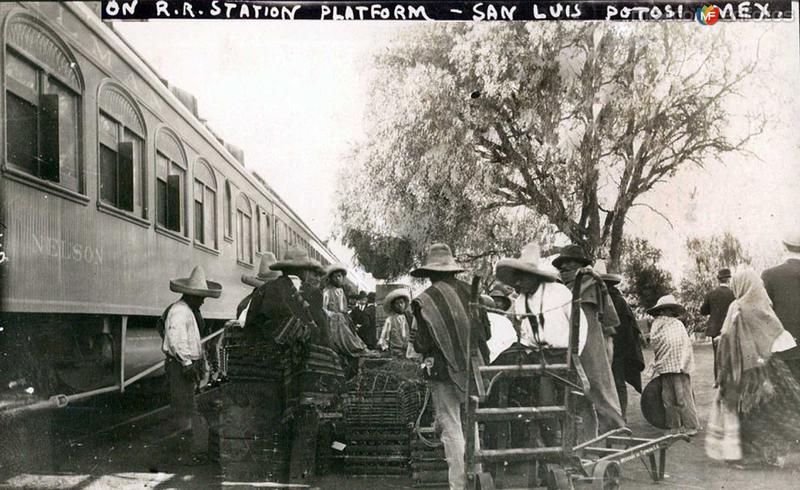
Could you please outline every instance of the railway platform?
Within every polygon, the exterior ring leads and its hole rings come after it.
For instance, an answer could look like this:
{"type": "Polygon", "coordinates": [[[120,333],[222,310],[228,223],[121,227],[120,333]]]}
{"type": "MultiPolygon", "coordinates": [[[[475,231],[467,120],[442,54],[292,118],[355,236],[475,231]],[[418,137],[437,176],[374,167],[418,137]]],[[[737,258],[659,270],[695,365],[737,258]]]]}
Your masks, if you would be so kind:
{"type": "MultiPolygon", "coordinates": [[[[110,419],[90,408],[73,407],[71,412],[56,413],[61,429],[52,431],[50,451],[28,455],[30,467],[0,474],[0,488],[73,489],[207,489],[292,488],[263,482],[244,482],[228,481],[222,477],[219,465],[214,463],[198,466],[187,466],[177,453],[178,436],[170,431],[169,410],[161,410],[150,416],[107,430],[110,419]]],[[[690,442],[676,445],[671,452],[664,481],[654,484],[643,465],[632,462],[626,464],[622,482],[622,489],[746,489],[750,490],[795,488],[800,472],[800,454],[792,454],[783,469],[738,470],[726,465],[714,462],[705,457],[702,432],[690,442]]],[[[414,486],[411,478],[354,477],[335,473],[335,467],[333,473],[316,478],[294,488],[347,490],[410,489],[414,486]]],[[[695,346],[697,366],[695,388],[698,407],[704,427],[712,397],[711,350],[708,345],[695,346]]],[[[630,390],[630,424],[635,434],[650,438],[661,434],[643,420],[638,409],[639,396],[630,390]]],[[[204,395],[213,398],[213,391],[204,395]]]]}

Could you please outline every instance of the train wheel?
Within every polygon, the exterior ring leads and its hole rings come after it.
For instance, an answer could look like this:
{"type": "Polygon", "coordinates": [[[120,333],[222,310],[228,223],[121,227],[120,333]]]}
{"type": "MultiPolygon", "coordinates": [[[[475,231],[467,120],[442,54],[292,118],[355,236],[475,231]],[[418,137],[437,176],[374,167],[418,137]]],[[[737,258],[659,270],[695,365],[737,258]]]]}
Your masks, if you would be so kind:
{"type": "Polygon", "coordinates": [[[620,488],[621,471],[621,467],[619,463],[615,461],[602,461],[595,466],[593,473],[593,490],[615,490],[620,488]]]}

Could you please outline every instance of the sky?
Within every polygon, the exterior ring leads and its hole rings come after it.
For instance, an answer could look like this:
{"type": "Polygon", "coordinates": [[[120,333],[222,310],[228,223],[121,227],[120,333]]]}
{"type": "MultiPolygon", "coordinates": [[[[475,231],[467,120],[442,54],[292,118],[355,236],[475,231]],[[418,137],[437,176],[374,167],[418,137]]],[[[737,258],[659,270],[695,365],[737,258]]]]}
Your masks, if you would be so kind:
{"type": "MultiPolygon", "coordinates": [[[[323,240],[333,231],[337,174],[354,144],[365,137],[364,117],[372,55],[385,48],[389,40],[408,25],[390,22],[363,22],[181,21],[115,22],[115,27],[163,77],[197,96],[200,114],[224,139],[244,149],[246,166],[262,175],[323,240]]],[[[725,156],[720,162],[710,160],[705,168],[680,172],[670,184],[654,190],[644,201],[661,211],[670,222],[641,206],[632,212],[627,232],[648,238],[665,252],[664,265],[679,276],[685,256],[683,244],[688,236],[705,236],[730,230],[765,263],[780,258],[780,239],[787,228],[799,225],[800,186],[800,101],[796,95],[800,81],[800,58],[797,21],[774,23],[739,23],[697,28],[722,28],[730,38],[744,40],[746,48],[757,51],[761,65],[739,99],[731,102],[733,111],[741,115],[754,108],[762,108],[771,115],[768,130],[751,144],[752,155],[725,156]]],[[[331,249],[348,263],[353,254],[334,242],[331,249]]],[[[735,132],[748,122],[739,117],[732,125],[735,132]]]]}

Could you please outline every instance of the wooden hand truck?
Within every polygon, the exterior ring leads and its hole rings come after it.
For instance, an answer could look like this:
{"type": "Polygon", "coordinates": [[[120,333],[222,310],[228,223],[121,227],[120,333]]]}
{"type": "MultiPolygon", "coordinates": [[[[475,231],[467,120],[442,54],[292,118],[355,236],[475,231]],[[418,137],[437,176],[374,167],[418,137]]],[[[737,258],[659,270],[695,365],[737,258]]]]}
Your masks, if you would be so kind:
{"type": "MultiPolygon", "coordinates": [[[[620,488],[621,463],[636,459],[642,460],[654,481],[663,480],[667,448],[677,440],[689,441],[689,437],[682,434],[670,435],[655,439],[634,438],[628,428],[615,429],[579,445],[576,424],[579,400],[588,392],[589,383],[578,356],[578,344],[580,324],[580,297],[583,272],[578,272],[572,290],[572,299],[570,330],[565,364],[527,364],[484,366],[479,354],[470,348],[466,419],[466,446],[465,457],[468,490],[492,490],[496,488],[493,476],[483,470],[483,463],[528,462],[528,488],[537,487],[544,483],[548,489],[572,489],[574,481],[590,481],[596,490],[620,488]],[[562,436],[560,446],[499,449],[481,449],[478,425],[485,422],[524,420],[538,420],[554,418],[562,422],[562,436]],[[498,382],[510,378],[532,378],[548,376],[564,386],[563,404],[555,406],[499,407],[483,407],[498,382]],[[539,465],[545,465],[546,473],[545,482],[539,481],[539,465]]],[[[479,299],[480,277],[473,277],[471,312],[476,321],[481,315],[479,299]]]]}

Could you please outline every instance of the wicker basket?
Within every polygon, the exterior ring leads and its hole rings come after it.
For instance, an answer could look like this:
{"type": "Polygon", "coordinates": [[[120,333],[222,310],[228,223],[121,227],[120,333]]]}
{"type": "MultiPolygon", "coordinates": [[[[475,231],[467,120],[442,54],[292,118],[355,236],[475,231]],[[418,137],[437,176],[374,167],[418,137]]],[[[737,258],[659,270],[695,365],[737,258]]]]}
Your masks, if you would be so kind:
{"type": "Polygon", "coordinates": [[[348,383],[348,390],[342,395],[342,404],[344,420],[349,424],[385,426],[394,426],[412,423],[416,417],[421,406],[424,390],[420,383],[406,380],[387,372],[365,373],[355,378],[348,383]]]}

